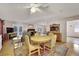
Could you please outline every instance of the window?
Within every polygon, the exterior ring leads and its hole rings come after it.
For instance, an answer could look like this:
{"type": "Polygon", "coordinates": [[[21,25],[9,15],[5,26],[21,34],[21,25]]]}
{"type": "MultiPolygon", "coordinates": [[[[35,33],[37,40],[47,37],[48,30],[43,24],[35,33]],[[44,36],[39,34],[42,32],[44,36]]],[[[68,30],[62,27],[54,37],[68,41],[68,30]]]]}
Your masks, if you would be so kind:
{"type": "Polygon", "coordinates": [[[22,27],[20,25],[19,30],[19,35],[22,35],[22,27]]]}
{"type": "Polygon", "coordinates": [[[79,24],[75,24],[75,29],[74,27],[75,31],[75,32],[79,32],[79,24]]]}
{"type": "Polygon", "coordinates": [[[17,26],[14,26],[14,32],[17,32],[17,26]]]}

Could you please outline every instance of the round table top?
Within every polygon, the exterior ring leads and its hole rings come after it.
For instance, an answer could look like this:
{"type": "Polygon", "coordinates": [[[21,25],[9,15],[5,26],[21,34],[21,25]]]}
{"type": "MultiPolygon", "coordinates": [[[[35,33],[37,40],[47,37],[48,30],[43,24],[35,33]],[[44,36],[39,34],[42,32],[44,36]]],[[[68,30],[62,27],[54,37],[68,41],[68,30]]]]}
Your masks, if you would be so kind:
{"type": "Polygon", "coordinates": [[[32,38],[31,36],[31,40],[34,42],[39,43],[44,43],[50,41],[52,39],[48,36],[34,36],[32,38]]]}

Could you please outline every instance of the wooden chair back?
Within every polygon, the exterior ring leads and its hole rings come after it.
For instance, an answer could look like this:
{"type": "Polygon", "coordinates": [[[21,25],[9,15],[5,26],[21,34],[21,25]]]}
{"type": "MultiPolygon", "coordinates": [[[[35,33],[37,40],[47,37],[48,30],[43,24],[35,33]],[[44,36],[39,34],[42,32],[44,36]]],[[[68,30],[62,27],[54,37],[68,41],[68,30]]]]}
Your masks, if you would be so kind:
{"type": "Polygon", "coordinates": [[[52,38],[51,43],[51,47],[54,47],[56,45],[56,41],[57,35],[53,35],[52,38]]]}
{"type": "Polygon", "coordinates": [[[25,35],[25,39],[26,47],[29,48],[30,43],[29,36],[27,35],[25,35]]]}

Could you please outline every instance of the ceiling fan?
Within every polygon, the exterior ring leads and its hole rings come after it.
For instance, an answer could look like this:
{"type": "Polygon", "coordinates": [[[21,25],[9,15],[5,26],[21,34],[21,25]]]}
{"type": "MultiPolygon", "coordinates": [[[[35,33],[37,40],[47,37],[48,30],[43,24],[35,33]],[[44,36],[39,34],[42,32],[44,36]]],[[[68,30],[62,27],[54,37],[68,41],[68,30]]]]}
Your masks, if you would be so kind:
{"type": "Polygon", "coordinates": [[[31,14],[34,13],[38,12],[42,12],[42,10],[48,7],[48,4],[35,3],[32,3],[27,6],[24,7],[27,9],[29,9],[31,14]]]}

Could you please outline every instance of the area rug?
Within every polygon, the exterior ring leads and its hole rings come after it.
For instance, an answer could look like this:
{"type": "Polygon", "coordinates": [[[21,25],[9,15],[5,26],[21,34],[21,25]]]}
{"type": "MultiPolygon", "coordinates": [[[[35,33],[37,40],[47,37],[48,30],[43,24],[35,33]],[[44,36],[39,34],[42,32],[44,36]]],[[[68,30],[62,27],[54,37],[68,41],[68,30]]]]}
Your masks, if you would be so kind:
{"type": "Polygon", "coordinates": [[[45,52],[42,56],[66,56],[69,48],[65,47],[67,46],[61,45],[59,45],[54,48],[52,48],[52,52],[46,51],[45,52]]]}
{"type": "Polygon", "coordinates": [[[60,45],[62,46],[57,46],[56,49],[55,53],[51,55],[56,56],[66,56],[68,49],[67,47],[64,47],[64,45],[60,45]]]}

